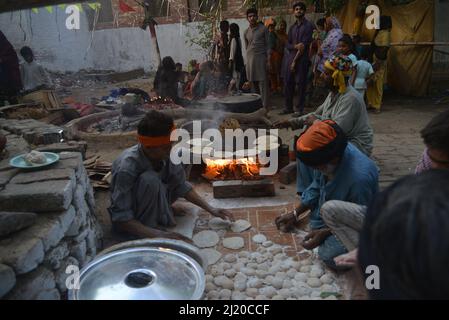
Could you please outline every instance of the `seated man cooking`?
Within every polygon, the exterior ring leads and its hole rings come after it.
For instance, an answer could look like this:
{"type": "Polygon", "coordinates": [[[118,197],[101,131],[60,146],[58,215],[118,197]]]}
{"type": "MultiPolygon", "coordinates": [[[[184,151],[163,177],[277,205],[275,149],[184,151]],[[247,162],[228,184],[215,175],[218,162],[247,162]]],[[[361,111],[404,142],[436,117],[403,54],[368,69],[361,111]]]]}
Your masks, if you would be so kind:
{"type": "Polygon", "coordinates": [[[150,111],[141,121],[138,126],[138,144],[124,151],[114,162],[112,167],[111,204],[109,211],[114,228],[118,231],[140,238],[150,238],[159,237],[190,241],[189,239],[177,233],[165,231],[165,227],[171,227],[176,225],[172,204],[178,199],[182,197],[212,214],[223,219],[235,220],[229,211],[212,207],[199,196],[190,184],[186,180],[183,165],[174,165],[170,159],[172,144],[170,140],[170,134],[175,129],[173,119],[169,116],[156,111],[150,111]]]}
{"type": "Polygon", "coordinates": [[[336,268],[333,258],[347,252],[344,246],[331,232],[330,228],[325,225],[320,212],[322,205],[329,200],[339,200],[367,206],[378,190],[378,171],[374,162],[348,141],[341,128],[333,120],[317,121],[306,131],[300,137],[297,142],[297,159],[314,169],[313,183],[303,192],[299,204],[293,212],[276,218],[276,224],[279,229],[287,232],[293,229],[297,221],[310,209],[310,225],[312,230],[305,238],[302,245],[305,249],[311,250],[317,247],[319,256],[329,267],[336,268]]]}

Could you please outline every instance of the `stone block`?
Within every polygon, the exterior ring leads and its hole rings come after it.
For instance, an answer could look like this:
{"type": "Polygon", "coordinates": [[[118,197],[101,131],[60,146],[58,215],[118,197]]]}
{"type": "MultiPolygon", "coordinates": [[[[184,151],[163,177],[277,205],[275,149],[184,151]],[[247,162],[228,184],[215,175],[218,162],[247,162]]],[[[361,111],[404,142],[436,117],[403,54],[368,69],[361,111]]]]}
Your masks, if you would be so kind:
{"type": "Polygon", "coordinates": [[[297,166],[296,162],[292,162],[280,170],[279,175],[279,179],[280,183],[287,185],[296,180],[296,174],[297,176],[296,170],[297,172],[297,166]]]}
{"type": "Polygon", "coordinates": [[[212,187],[213,185],[213,192],[214,198],[234,198],[241,197],[242,195],[242,188],[243,182],[240,180],[229,180],[227,181],[217,181],[213,182],[212,187]]]}
{"type": "Polygon", "coordinates": [[[87,250],[86,242],[84,239],[83,241],[79,243],[72,246],[70,250],[70,255],[76,259],[77,259],[80,264],[80,266],[83,266],[85,262],[87,250]]]}
{"type": "Polygon", "coordinates": [[[73,222],[75,218],[76,214],[76,212],[74,206],[71,205],[68,210],[59,215],[59,220],[60,222],[64,233],[66,233],[73,222]]]}
{"type": "Polygon", "coordinates": [[[15,232],[19,231],[32,225],[36,222],[37,217],[35,213],[25,212],[0,212],[0,237],[2,237],[15,232]]]}
{"type": "Polygon", "coordinates": [[[0,265],[0,298],[1,298],[11,290],[14,286],[16,282],[16,277],[14,271],[9,267],[5,265],[1,264],[0,265]]]}
{"type": "Polygon", "coordinates": [[[55,247],[63,238],[65,234],[59,219],[59,214],[39,214],[35,224],[25,231],[30,235],[41,239],[44,246],[44,251],[47,252],[51,248],[55,247]]]}
{"type": "Polygon", "coordinates": [[[48,265],[48,267],[54,270],[59,269],[61,266],[61,261],[69,255],[69,249],[67,241],[63,241],[58,245],[47,253],[44,259],[44,263],[48,265]]]}
{"type": "Polygon", "coordinates": [[[8,152],[10,158],[13,157],[26,153],[30,152],[30,148],[27,142],[23,139],[19,137],[15,138],[12,138],[8,137],[8,140],[6,145],[6,149],[8,152]]]}
{"type": "Polygon", "coordinates": [[[17,169],[7,169],[9,170],[0,171],[0,188],[3,187],[10,182],[10,180],[20,171],[17,169]]]}
{"type": "Polygon", "coordinates": [[[56,288],[54,289],[46,290],[42,291],[36,296],[35,300],[61,300],[61,297],[59,292],[56,288]]]}
{"type": "Polygon", "coordinates": [[[85,153],[87,149],[87,143],[84,141],[76,142],[78,141],[68,141],[70,142],[58,143],[57,143],[46,145],[42,147],[37,148],[38,151],[45,152],[43,151],[50,152],[58,153],[63,152],[79,152],[82,154],[83,158],[85,157],[85,153]]]}
{"type": "Polygon", "coordinates": [[[9,159],[5,159],[0,161],[0,171],[10,170],[14,168],[9,165],[9,159]]]}
{"type": "Polygon", "coordinates": [[[74,169],[76,172],[76,176],[78,180],[81,174],[81,170],[80,170],[83,165],[83,162],[81,153],[67,152],[63,152],[59,154],[60,156],[60,160],[55,164],[54,168],[63,169],[74,169]]]}
{"type": "Polygon", "coordinates": [[[217,181],[213,182],[213,192],[214,198],[220,199],[223,198],[253,197],[271,196],[275,196],[275,190],[273,181],[267,179],[262,180],[250,181],[235,180],[225,181],[217,181]]]}
{"type": "Polygon", "coordinates": [[[89,230],[89,232],[86,239],[87,251],[88,254],[95,257],[97,252],[97,239],[96,234],[94,230],[89,230]]]}
{"type": "Polygon", "coordinates": [[[34,300],[38,299],[39,295],[44,291],[54,289],[56,285],[54,275],[51,271],[44,267],[39,267],[34,271],[18,277],[16,285],[12,290],[5,298],[9,300],[34,300]]]}
{"type": "Polygon", "coordinates": [[[85,227],[83,228],[82,228],[76,236],[72,238],[72,242],[73,241],[76,243],[80,243],[86,239],[89,234],[90,230],[89,228],[85,227]]]}
{"type": "Polygon", "coordinates": [[[55,278],[56,286],[59,290],[61,293],[65,293],[68,290],[66,282],[67,278],[72,274],[66,272],[68,266],[79,266],[79,262],[73,257],[70,256],[68,257],[62,261],[61,266],[55,273],[55,278]]]}
{"type": "Polygon", "coordinates": [[[42,241],[38,238],[29,236],[25,232],[29,230],[24,230],[13,237],[13,238],[0,241],[0,262],[13,268],[16,274],[21,274],[29,272],[35,269],[44,259],[44,247],[42,241]]]}
{"type": "Polygon", "coordinates": [[[31,172],[26,172],[17,174],[11,181],[11,183],[16,184],[26,184],[30,183],[46,181],[55,180],[70,180],[75,179],[75,171],[72,169],[49,169],[51,170],[46,170],[31,172]]]}
{"type": "Polygon", "coordinates": [[[63,211],[67,210],[72,200],[73,194],[73,186],[74,182],[71,180],[56,180],[54,181],[47,181],[22,185],[16,184],[8,184],[0,193],[0,206],[3,210],[14,211],[22,211],[40,213],[40,212],[63,211]]]}

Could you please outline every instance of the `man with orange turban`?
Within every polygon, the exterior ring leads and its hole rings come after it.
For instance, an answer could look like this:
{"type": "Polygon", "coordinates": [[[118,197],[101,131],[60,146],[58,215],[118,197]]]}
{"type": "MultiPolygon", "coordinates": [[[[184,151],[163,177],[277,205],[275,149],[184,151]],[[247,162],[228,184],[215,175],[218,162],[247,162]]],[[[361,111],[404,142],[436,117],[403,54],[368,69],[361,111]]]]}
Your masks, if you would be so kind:
{"type": "MultiPolygon", "coordinates": [[[[363,98],[349,83],[352,67],[352,62],[346,57],[342,55],[335,55],[325,62],[325,71],[321,76],[325,82],[330,92],[323,104],[314,112],[301,117],[281,121],[274,124],[279,128],[287,128],[298,129],[312,125],[314,121],[329,119],[335,121],[347,137],[349,141],[363,153],[370,157],[373,146],[373,131],[369,119],[363,98]]],[[[313,177],[313,172],[300,161],[297,161],[298,167],[297,191],[301,193],[311,184],[313,177]]]]}
{"type": "Polygon", "coordinates": [[[304,238],[303,247],[309,250],[319,247],[318,253],[320,257],[328,266],[336,268],[333,258],[347,252],[346,248],[331,232],[322,219],[320,211],[323,204],[330,200],[338,200],[350,202],[361,205],[368,205],[371,200],[378,190],[378,170],[375,163],[348,141],[341,128],[333,120],[317,121],[306,131],[300,137],[297,142],[297,160],[314,169],[313,183],[302,193],[299,204],[293,212],[276,218],[276,224],[279,229],[286,232],[291,231],[306,212],[311,209],[310,222],[311,232],[304,238]]]}
{"type": "Polygon", "coordinates": [[[138,125],[138,144],[124,151],[112,165],[111,204],[109,211],[114,228],[118,231],[137,238],[151,238],[155,237],[170,238],[191,241],[178,233],[166,231],[165,228],[176,226],[172,205],[177,199],[182,197],[212,214],[223,219],[233,220],[233,216],[229,211],[212,207],[200,197],[186,180],[184,169],[181,164],[175,165],[170,159],[172,144],[170,137],[171,133],[175,129],[173,119],[165,114],[155,111],[149,111],[138,125]]]}

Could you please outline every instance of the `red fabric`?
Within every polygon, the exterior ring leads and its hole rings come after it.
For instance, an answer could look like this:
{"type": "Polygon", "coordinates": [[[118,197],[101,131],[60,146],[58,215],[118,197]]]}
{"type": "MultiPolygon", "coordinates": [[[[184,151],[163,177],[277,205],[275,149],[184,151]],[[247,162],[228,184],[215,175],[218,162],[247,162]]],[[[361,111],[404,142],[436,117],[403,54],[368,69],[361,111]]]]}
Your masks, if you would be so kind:
{"type": "Polygon", "coordinates": [[[136,10],[132,7],[126,4],[123,0],[119,0],[119,7],[121,12],[124,13],[131,12],[135,12],[136,10]]]}

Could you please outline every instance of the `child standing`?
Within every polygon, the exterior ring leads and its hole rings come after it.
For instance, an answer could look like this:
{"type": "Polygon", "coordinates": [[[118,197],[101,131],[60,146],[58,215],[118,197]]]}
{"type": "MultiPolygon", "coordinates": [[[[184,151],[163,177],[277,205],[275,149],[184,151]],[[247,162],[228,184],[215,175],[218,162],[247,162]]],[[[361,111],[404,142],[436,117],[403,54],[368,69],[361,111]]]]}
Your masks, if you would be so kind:
{"type": "Polygon", "coordinates": [[[357,73],[353,85],[356,90],[364,97],[365,96],[365,92],[367,88],[367,84],[370,80],[374,72],[372,65],[368,61],[368,51],[369,51],[367,47],[363,47],[361,53],[361,59],[357,63],[357,73]]]}

